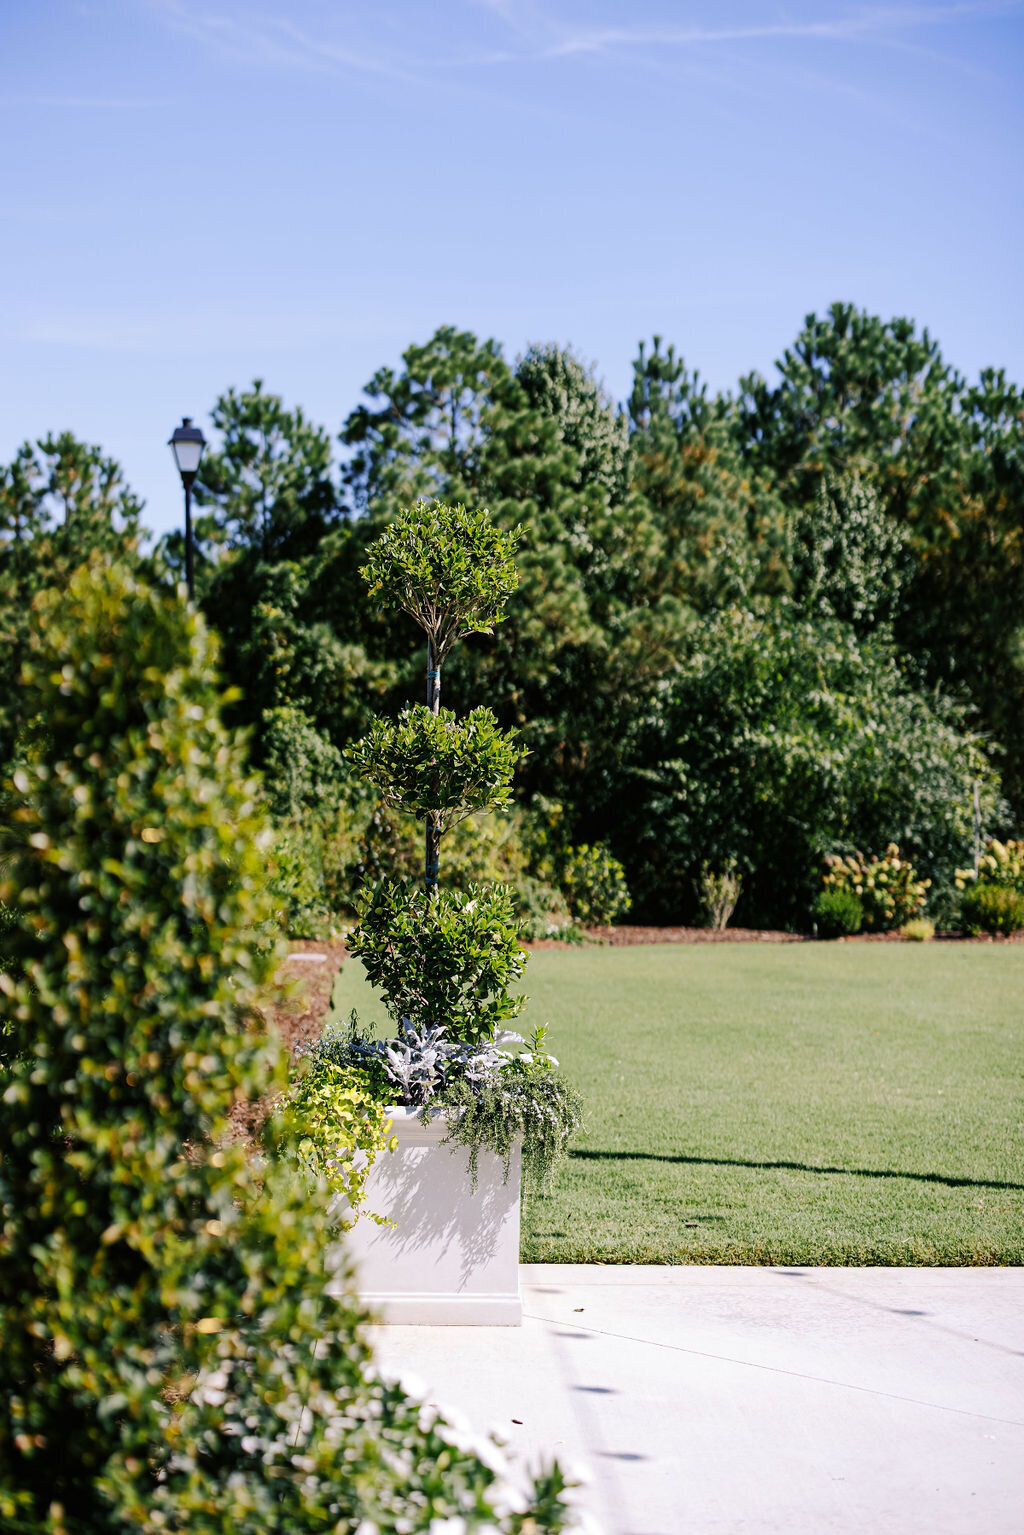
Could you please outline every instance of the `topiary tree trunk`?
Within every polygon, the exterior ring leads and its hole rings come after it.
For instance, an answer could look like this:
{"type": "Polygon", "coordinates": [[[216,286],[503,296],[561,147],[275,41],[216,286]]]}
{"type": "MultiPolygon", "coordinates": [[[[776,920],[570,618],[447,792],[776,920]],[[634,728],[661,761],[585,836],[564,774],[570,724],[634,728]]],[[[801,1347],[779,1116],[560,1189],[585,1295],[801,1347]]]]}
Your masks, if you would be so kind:
{"type": "MultiPolygon", "coordinates": [[[[439,877],[441,826],[437,811],[428,811],[425,818],[425,858],[424,873],[425,889],[429,899],[436,899],[439,877]]],[[[434,665],[433,641],[427,637],[427,668],[426,677],[427,707],[435,717],[440,711],[441,679],[441,664],[434,665]]]]}

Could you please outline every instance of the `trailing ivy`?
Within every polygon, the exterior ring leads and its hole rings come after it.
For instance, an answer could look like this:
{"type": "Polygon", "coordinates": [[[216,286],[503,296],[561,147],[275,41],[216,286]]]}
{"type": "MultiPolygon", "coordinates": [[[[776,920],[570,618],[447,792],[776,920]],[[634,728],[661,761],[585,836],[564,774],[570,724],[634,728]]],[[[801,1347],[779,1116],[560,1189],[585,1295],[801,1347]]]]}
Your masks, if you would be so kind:
{"type": "Polygon", "coordinates": [[[490,1151],[503,1160],[507,1180],[514,1145],[521,1141],[525,1180],[540,1187],[549,1181],[556,1166],[565,1155],[571,1138],[583,1125],[583,1102],[571,1084],[555,1069],[557,1061],[539,1051],[546,1031],[541,1027],[531,1036],[531,1049],[509,1058],[503,1068],[476,1081],[464,1075],[452,1077],[440,1098],[446,1112],[447,1127],[445,1142],[468,1149],[471,1180],[476,1188],[480,1151],[490,1151]]]}

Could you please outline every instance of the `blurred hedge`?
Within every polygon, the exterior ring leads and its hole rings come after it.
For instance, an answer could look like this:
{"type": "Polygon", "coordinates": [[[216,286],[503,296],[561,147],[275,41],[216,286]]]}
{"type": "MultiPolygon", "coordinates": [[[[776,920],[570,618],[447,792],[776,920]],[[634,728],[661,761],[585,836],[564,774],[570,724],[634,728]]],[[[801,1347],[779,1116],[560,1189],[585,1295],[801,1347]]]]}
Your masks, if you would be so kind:
{"type": "Polygon", "coordinates": [[[215,646],[199,619],[116,568],[92,564],[77,572],[65,593],[39,599],[24,682],[31,708],[46,724],[16,776],[14,809],[4,829],[6,871],[0,897],[20,918],[4,936],[5,954],[25,975],[0,974],[6,1052],[0,1156],[0,1521],[10,1534],[105,1535],[187,1528],[191,1535],[366,1529],[428,1531],[432,1520],[463,1519],[466,1530],[561,1530],[567,1523],[559,1469],[544,1472],[527,1500],[504,1486],[494,1450],[477,1446],[373,1372],[360,1309],[344,1283],[337,1299],[326,1293],[341,1264],[321,1198],[298,1173],[288,1140],[272,1118],[260,1158],[227,1134],[229,1110],[285,1085],[285,1060],[254,1022],[257,998],[278,957],[265,935],[270,909],[263,866],[269,831],[240,744],[221,725],[215,646]]]}

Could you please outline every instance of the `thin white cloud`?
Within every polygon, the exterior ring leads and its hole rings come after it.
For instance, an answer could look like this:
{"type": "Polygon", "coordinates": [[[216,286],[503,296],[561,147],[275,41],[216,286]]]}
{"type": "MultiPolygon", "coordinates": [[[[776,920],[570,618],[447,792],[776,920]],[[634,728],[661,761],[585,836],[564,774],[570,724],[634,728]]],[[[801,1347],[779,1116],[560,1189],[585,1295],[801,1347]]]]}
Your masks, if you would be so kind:
{"type": "Polygon", "coordinates": [[[316,72],[356,71],[410,82],[418,78],[413,71],[385,56],[341,44],[305,31],[288,15],[262,15],[247,7],[236,13],[214,12],[193,7],[181,0],[151,0],[152,8],[168,27],[240,60],[316,72]]]}
{"type": "MultiPolygon", "coordinates": [[[[824,15],[754,24],[676,25],[633,23],[610,26],[580,26],[567,23],[538,0],[470,0],[471,6],[493,20],[500,32],[492,41],[481,39],[452,55],[433,56],[410,38],[399,51],[392,44],[396,30],[406,36],[412,24],[391,27],[391,35],[377,47],[364,46],[351,35],[339,40],[337,20],[332,28],[297,22],[298,7],[261,11],[248,2],[232,7],[232,0],[222,0],[218,10],[192,0],[149,0],[152,11],[171,29],[237,59],[279,68],[325,73],[365,73],[408,83],[426,83],[437,70],[458,71],[650,49],[702,51],[738,44],[795,41],[831,43],[860,40],[891,44],[902,36],[906,48],[914,47],[907,34],[972,18],[1021,15],[1023,0],[949,0],[945,3],[865,5],[837,14],[838,7],[826,6],[824,15]]],[[[370,16],[369,21],[395,22],[383,8],[370,16]]]]}
{"type": "Polygon", "coordinates": [[[135,310],[48,310],[14,323],[0,324],[0,335],[11,344],[110,354],[154,356],[198,355],[250,349],[256,336],[263,350],[280,351],[390,334],[395,322],[393,308],[382,300],[368,303],[364,298],[348,307],[326,297],[322,304],[300,308],[253,311],[220,307],[193,310],[183,319],[180,312],[150,308],[135,310]]]}
{"type": "Polygon", "coordinates": [[[604,52],[615,48],[653,46],[689,47],[789,39],[840,41],[949,23],[972,17],[1020,14],[1020,0],[964,0],[960,3],[944,5],[869,7],[842,16],[754,25],[711,27],[631,26],[575,29],[565,32],[558,41],[544,45],[543,55],[552,58],[576,54],[604,52]]]}

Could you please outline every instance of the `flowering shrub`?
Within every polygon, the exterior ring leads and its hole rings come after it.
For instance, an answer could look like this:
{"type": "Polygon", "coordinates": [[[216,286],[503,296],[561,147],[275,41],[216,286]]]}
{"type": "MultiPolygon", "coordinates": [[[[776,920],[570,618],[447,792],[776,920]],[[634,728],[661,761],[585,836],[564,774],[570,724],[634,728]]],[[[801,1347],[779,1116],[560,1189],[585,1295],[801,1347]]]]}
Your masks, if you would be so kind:
{"type": "Polygon", "coordinates": [[[867,859],[864,854],[832,855],[826,858],[827,871],[824,877],[825,889],[850,891],[861,902],[864,928],[870,931],[889,931],[899,927],[922,909],[931,881],[918,879],[910,861],[900,858],[898,846],[890,843],[881,857],[867,859]]]}
{"type": "Polygon", "coordinates": [[[955,883],[958,890],[966,890],[975,882],[1016,890],[1024,893],[1024,840],[1009,840],[1005,843],[994,839],[988,839],[980,859],[977,873],[972,869],[956,869],[955,874],[955,883]]]}

